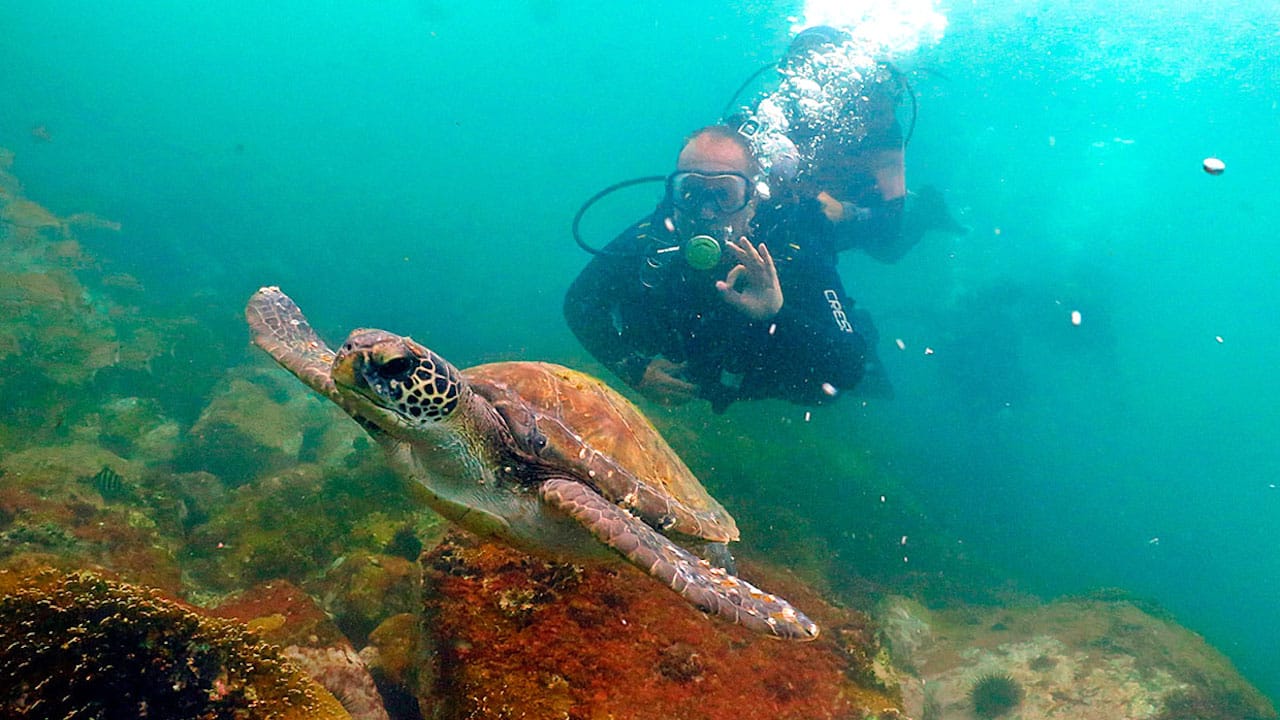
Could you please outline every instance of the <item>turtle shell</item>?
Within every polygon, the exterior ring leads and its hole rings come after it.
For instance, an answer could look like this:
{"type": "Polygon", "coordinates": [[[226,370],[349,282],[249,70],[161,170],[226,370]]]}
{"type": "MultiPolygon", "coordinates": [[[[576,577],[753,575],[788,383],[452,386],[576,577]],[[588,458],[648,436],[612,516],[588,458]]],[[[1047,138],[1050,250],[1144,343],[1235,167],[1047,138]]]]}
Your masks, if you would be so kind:
{"type": "Polygon", "coordinates": [[[462,371],[476,392],[490,400],[511,425],[518,441],[530,444],[529,451],[597,490],[604,498],[634,513],[658,529],[717,542],[736,541],[740,535],[732,516],[712,497],[649,420],[629,400],[598,379],[562,366],[539,362],[502,362],[476,366],[462,371]]]}

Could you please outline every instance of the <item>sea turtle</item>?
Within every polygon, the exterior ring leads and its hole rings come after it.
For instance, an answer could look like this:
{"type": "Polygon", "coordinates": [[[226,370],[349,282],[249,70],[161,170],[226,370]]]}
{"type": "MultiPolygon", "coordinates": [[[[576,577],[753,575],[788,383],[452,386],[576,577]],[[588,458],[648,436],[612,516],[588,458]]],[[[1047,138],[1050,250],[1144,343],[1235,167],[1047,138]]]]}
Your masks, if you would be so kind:
{"type": "Polygon", "coordinates": [[[395,471],[425,486],[431,508],[465,529],[543,556],[574,561],[625,558],[702,610],[781,638],[808,640],[818,636],[818,626],[782,599],[764,592],[676,544],[663,533],[695,542],[724,543],[739,539],[735,520],[706,490],[643,414],[621,395],[597,379],[561,366],[539,362],[498,362],[460,370],[410,338],[372,329],[355,329],[337,352],[326,346],[291,299],[276,287],[265,287],[252,296],[245,313],[256,343],[299,379],[351,415],[381,445],[395,471]]]}

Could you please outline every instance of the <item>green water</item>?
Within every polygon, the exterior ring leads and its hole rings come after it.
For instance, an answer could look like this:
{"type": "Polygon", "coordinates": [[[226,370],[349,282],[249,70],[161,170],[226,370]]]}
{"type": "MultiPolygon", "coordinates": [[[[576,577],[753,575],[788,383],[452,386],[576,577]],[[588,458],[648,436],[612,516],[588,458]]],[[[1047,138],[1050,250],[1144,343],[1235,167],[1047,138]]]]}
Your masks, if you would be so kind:
{"type": "MultiPolygon", "coordinates": [[[[1119,12],[1106,3],[1038,2],[948,10],[946,35],[901,59],[919,95],[920,120],[908,152],[908,185],[936,184],[972,231],[961,238],[931,237],[894,267],[846,257],[841,265],[848,289],[877,319],[897,398],[864,406],[852,399],[814,414],[778,403],[736,408],[721,418],[699,408],[663,416],[661,422],[690,429],[675,442],[754,518],[779,517],[831,552],[835,574],[901,564],[900,534],[926,570],[945,569],[954,543],[1032,591],[1053,595],[1115,585],[1159,602],[1222,650],[1272,698],[1280,694],[1276,597],[1280,595],[1280,385],[1273,376],[1280,283],[1280,185],[1277,181],[1280,13],[1271,2],[1136,3],[1119,12]],[[875,518],[882,491],[867,475],[895,481],[888,501],[911,506],[888,527],[875,518]],[[1224,159],[1227,173],[1212,178],[1199,167],[1207,155],[1224,159]],[[715,467],[746,481],[730,488],[713,476],[715,467]]],[[[785,49],[798,3],[585,3],[293,3],[16,2],[0,4],[0,145],[14,150],[25,193],[60,214],[87,211],[123,223],[122,232],[84,231],[80,242],[106,268],[141,280],[140,313],[192,313],[209,333],[174,345],[196,395],[210,391],[220,366],[251,358],[238,313],[258,285],[277,284],[294,296],[331,340],[360,324],[410,333],[461,365],[489,358],[542,358],[596,370],[560,319],[561,294],[587,258],[570,241],[568,223],[584,198],[614,180],[667,171],[686,132],[714,120],[737,83],[785,49]]],[[[585,228],[601,241],[646,210],[654,198],[639,189],[601,206],[585,228]]]]}

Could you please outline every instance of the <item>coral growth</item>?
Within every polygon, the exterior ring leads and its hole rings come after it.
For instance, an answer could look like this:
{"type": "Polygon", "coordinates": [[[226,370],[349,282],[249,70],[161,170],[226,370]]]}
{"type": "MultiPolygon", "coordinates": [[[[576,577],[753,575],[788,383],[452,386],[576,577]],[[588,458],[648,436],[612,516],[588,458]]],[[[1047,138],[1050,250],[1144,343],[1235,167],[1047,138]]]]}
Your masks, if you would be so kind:
{"type": "Polygon", "coordinates": [[[0,709],[6,717],[348,718],[336,700],[239,624],[202,616],[155,593],[86,573],[64,574],[48,570],[21,577],[0,571],[0,585],[7,593],[0,601],[0,701],[0,709]]]}
{"type": "Polygon", "coordinates": [[[0,543],[0,559],[10,560],[28,553],[52,554],[83,567],[105,567],[129,581],[175,592],[181,583],[177,559],[179,539],[165,533],[156,520],[163,520],[161,506],[148,504],[155,499],[150,489],[137,480],[144,467],[123,459],[93,444],[77,443],[68,445],[35,447],[0,458],[0,471],[6,478],[0,485],[0,533],[8,542],[0,543]],[[97,481],[92,480],[106,466],[119,471],[117,479],[97,481]]]}

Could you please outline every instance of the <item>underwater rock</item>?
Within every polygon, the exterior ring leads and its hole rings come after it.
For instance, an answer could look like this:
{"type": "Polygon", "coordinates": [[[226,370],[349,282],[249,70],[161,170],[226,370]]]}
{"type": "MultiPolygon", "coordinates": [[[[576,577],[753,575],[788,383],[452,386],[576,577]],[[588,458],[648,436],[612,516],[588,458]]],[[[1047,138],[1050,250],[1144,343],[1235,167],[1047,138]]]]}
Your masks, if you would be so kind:
{"type": "Polygon", "coordinates": [[[424,555],[423,658],[433,663],[418,667],[416,691],[424,716],[447,718],[681,718],[692,720],[753,717],[813,720],[859,717],[896,708],[895,694],[875,682],[878,646],[867,616],[830,606],[792,578],[750,564],[746,570],[791,599],[824,628],[823,634],[812,643],[785,643],[707,616],[627,565],[582,567],[547,562],[456,533],[424,555]]]}
{"type": "Polygon", "coordinates": [[[273,371],[236,369],[217,390],[191,429],[188,444],[179,463],[183,470],[207,470],[238,486],[264,473],[286,468],[300,461],[316,462],[327,467],[341,467],[353,452],[362,431],[354,424],[335,421],[337,410],[324,400],[297,389],[273,371]]]}
{"type": "Polygon", "coordinates": [[[361,641],[376,627],[391,615],[414,611],[420,595],[420,573],[415,563],[400,557],[359,552],[344,557],[329,570],[322,582],[325,588],[323,604],[348,637],[361,641]]]}
{"type": "MultiPolygon", "coordinates": [[[[210,516],[191,526],[187,538],[187,568],[194,580],[211,590],[232,591],[276,579],[286,579],[309,588],[345,555],[380,549],[381,543],[356,528],[368,527],[370,515],[376,515],[391,528],[406,523],[405,515],[416,512],[404,493],[405,483],[384,468],[369,472],[360,469],[337,472],[312,463],[301,463],[233,489],[227,499],[210,508],[210,516]]],[[[404,610],[393,605],[379,611],[384,615],[404,610]]],[[[380,617],[361,628],[364,633],[376,625],[380,617]]],[[[183,475],[187,479],[210,475],[183,475]]]]}
{"type": "Polygon", "coordinates": [[[179,462],[183,470],[207,470],[236,486],[245,484],[264,471],[279,470],[297,462],[310,416],[322,412],[318,402],[291,397],[247,379],[232,377],[216,391],[189,433],[189,441],[179,462]]]}
{"type": "Polygon", "coordinates": [[[388,716],[372,677],[354,648],[323,610],[309,595],[287,581],[273,581],[255,587],[228,598],[212,611],[214,615],[241,620],[265,640],[282,648],[280,652],[333,694],[354,720],[386,720],[388,716]]]}
{"type": "Polygon", "coordinates": [[[82,572],[69,574],[47,569],[27,574],[0,571],[0,713],[6,717],[150,717],[183,718],[211,717],[324,719],[349,717],[335,698],[270,647],[259,641],[240,623],[205,616],[156,592],[82,572]]]}
{"type": "Polygon", "coordinates": [[[342,646],[328,647],[288,646],[281,652],[333,694],[354,720],[389,720],[389,716],[377,687],[359,655],[349,643],[342,646]]]}
{"type": "Polygon", "coordinates": [[[369,644],[359,652],[372,674],[381,683],[398,687],[408,691],[411,685],[417,659],[414,654],[419,645],[418,615],[411,612],[390,616],[369,634],[369,644]]]}
{"type": "Polygon", "coordinates": [[[341,553],[346,507],[326,495],[322,470],[315,465],[300,464],[288,470],[236,488],[226,503],[216,507],[207,521],[192,528],[188,536],[189,568],[196,580],[210,589],[234,590],[277,579],[287,579],[300,584],[314,578],[341,553]]]}
{"type": "Polygon", "coordinates": [[[84,486],[76,484],[77,479],[96,475],[105,465],[124,477],[133,478],[141,477],[145,470],[145,465],[129,461],[95,443],[77,442],[73,443],[48,446],[37,446],[0,456],[0,470],[4,475],[6,482],[35,491],[46,497],[73,493],[84,486]]]}
{"type": "Polygon", "coordinates": [[[882,601],[877,609],[876,618],[881,629],[882,636],[893,658],[895,665],[909,671],[914,671],[920,659],[920,651],[931,644],[933,639],[932,616],[929,610],[914,600],[899,596],[894,596],[882,601]]]}
{"type": "Polygon", "coordinates": [[[86,414],[70,431],[79,439],[108,448],[122,457],[139,460],[153,466],[170,461],[178,450],[181,430],[179,424],[165,417],[156,399],[131,396],[106,399],[95,412],[86,414]]]}
{"type": "Polygon", "coordinates": [[[222,481],[213,474],[204,471],[169,475],[166,479],[167,488],[172,500],[174,516],[184,533],[195,526],[208,522],[209,518],[223,510],[231,500],[231,494],[222,481]]]}
{"type": "Polygon", "coordinates": [[[4,205],[0,210],[0,221],[25,230],[52,230],[59,236],[64,236],[68,231],[64,222],[40,204],[25,198],[15,198],[4,205]]]}
{"type": "Polygon", "coordinates": [[[888,598],[876,613],[888,632],[895,655],[905,653],[912,676],[902,681],[903,706],[908,715],[943,720],[961,720],[1003,712],[991,696],[973,694],[976,684],[986,678],[1005,678],[1022,690],[1015,710],[999,715],[1028,720],[1069,717],[1075,720],[1175,720],[1194,717],[1200,720],[1227,720],[1231,718],[1277,718],[1269,701],[1238,674],[1227,659],[1192,632],[1124,600],[1071,599],[1045,604],[1022,602],[1007,607],[957,606],[929,611],[903,598],[888,598]]]}
{"type": "Polygon", "coordinates": [[[79,227],[118,232],[122,227],[120,223],[102,218],[90,212],[74,213],[65,217],[59,217],[42,205],[23,196],[20,182],[13,176],[5,171],[12,165],[13,153],[0,147],[0,222],[9,226],[16,232],[25,236],[37,235],[47,231],[50,238],[63,239],[72,237],[72,227],[79,227]]]}

